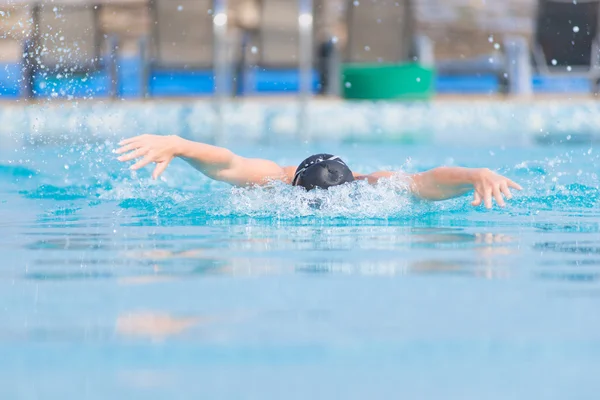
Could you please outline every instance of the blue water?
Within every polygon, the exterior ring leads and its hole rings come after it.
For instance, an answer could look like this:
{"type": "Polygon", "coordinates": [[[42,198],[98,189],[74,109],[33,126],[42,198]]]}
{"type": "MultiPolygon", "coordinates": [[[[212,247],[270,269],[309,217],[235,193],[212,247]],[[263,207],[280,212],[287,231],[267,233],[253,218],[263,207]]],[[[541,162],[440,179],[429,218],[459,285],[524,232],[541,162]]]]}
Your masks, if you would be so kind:
{"type": "Polygon", "coordinates": [[[149,170],[133,174],[114,160],[115,140],[71,145],[31,144],[6,139],[0,151],[0,368],[2,399],[128,398],[287,399],[323,398],[488,399],[597,399],[600,388],[600,235],[599,152],[589,145],[554,147],[459,148],[381,144],[300,146],[296,144],[232,145],[242,155],[270,158],[292,166],[314,151],[330,151],[343,157],[358,172],[392,168],[417,171],[441,164],[496,168],[525,187],[505,209],[473,209],[468,196],[440,203],[419,203],[398,187],[355,185],[319,195],[305,195],[294,188],[236,189],[208,180],[177,160],[158,183],[149,180],[149,170]],[[320,207],[311,206],[311,196],[319,197],[320,207]]]}

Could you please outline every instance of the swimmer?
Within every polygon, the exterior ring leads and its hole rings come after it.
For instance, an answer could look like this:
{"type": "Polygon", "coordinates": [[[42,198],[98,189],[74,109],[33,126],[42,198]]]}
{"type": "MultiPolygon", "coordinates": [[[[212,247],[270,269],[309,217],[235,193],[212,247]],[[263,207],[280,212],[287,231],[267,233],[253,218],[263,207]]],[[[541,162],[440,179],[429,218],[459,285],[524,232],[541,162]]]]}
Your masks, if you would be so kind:
{"type": "Polygon", "coordinates": [[[187,140],[177,136],[142,135],[121,141],[120,146],[116,153],[122,155],[117,159],[124,162],[140,159],[129,168],[135,171],[152,163],[156,164],[152,176],[155,180],[162,174],[173,159],[179,157],[209,178],[242,187],[267,184],[273,181],[279,181],[310,190],[318,188],[324,189],[358,180],[363,180],[375,185],[380,180],[400,176],[404,178],[413,194],[419,198],[433,201],[444,200],[460,196],[473,191],[473,207],[483,204],[490,210],[494,199],[498,206],[505,207],[505,201],[512,198],[511,189],[522,190],[521,186],[513,181],[486,168],[441,167],[413,174],[401,174],[396,171],[378,171],[366,175],[353,172],[339,157],[328,154],[319,154],[311,156],[297,166],[281,166],[269,160],[242,157],[224,148],[187,140]]]}

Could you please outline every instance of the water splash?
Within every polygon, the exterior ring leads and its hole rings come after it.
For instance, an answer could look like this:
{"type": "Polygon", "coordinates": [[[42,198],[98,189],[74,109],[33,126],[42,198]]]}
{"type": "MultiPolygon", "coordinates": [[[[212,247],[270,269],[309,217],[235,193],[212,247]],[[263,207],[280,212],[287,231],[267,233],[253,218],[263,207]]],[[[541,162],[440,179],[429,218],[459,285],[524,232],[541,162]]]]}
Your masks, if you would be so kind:
{"type": "MultiPolygon", "coordinates": [[[[31,152],[20,151],[18,160],[3,160],[0,156],[0,183],[12,183],[15,192],[27,199],[40,202],[48,201],[50,213],[64,214],[64,209],[73,210],[72,215],[94,206],[109,205],[118,209],[133,224],[185,225],[204,224],[236,219],[275,221],[290,221],[296,224],[343,221],[353,223],[370,220],[405,222],[426,222],[432,219],[452,219],[452,224],[493,222],[482,214],[490,213],[482,208],[473,209],[468,196],[442,202],[425,202],[413,198],[401,180],[382,180],[377,186],[359,182],[332,188],[327,191],[307,191],[280,183],[248,189],[233,188],[225,184],[212,181],[192,169],[181,161],[174,161],[159,181],[151,181],[149,169],[133,173],[127,170],[127,166],[115,161],[115,155],[111,153],[115,143],[102,142],[98,143],[82,143],[68,147],[31,147],[31,152]]],[[[517,193],[506,209],[495,208],[490,215],[507,223],[511,216],[519,216],[517,223],[527,223],[522,217],[544,230],[596,231],[599,227],[575,221],[578,215],[590,216],[600,214],[600,182],[596,171],[598,156],[586,153],[587,148],[540,159],[531,159],[508,165],[499,169],[501,173],[513,178],[526,188],[523,192],[517,193]],[[556,216],[546,220],[535,219],[540,213],[556,216]]],[[[417,159],[404,164],[405,169],[413,171],[433,167],[428,162],[417,159]]],[[[373,170],[373,165],[354,165],[361,171],[373,170]]],[[[390,165],[384,168],[397,169],[398,165],[390,165]]]]}
{"type": "Polygon", "coordinates": [[[216,214],[221,215],[245,215],[255,217],[276,217],[282,219],[286,219],[310,216],[317,216],[331,218],[348,218],[352,219],[373,218],[385,218],[409,213],[417,203],[411,199],[406,186],[390,180],[384,180],[376,185],[370,185],[365,182],[358,182],[331,188],[327,190],[314,190],[308,192],[300,188],[278,183],[270,187],[247,189],[232,189],[230,199],[216,214]]]}

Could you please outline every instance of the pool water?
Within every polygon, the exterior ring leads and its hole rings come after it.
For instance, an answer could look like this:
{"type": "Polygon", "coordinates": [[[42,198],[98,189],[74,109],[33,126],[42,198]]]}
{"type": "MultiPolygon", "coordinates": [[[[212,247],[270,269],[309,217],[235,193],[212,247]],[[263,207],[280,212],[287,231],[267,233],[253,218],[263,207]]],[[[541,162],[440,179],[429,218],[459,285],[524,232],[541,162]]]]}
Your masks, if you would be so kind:
{"type": "Polygon", "coordinates": [[[473,209],[468,196],[439,203],[419,202],[400,188],[389,185],[370,187],[360,183],[321,194],[305,194],[284,185],[269,189],[237,189],[210,181],[180,161],[173,162],[161,181],[151,181],[147,170],[135,174],[113,159],[117,140],[72,145],[5,143],[0,151],[0,365],[1,399],[212,398],[226,399],[389,398],[424,399],[595,399],[600,388],[600,227],[599,156],[592,146],[462,148],[405,146],[395,144],[239,145],[232,148],[243,155],[271,158],[283,164],[294,165],[311,153],[326,151],[341,155],[356,172],[380,169],[422,170],[442,164],[493,168],[525,187],[505,209],[473,209]]]}

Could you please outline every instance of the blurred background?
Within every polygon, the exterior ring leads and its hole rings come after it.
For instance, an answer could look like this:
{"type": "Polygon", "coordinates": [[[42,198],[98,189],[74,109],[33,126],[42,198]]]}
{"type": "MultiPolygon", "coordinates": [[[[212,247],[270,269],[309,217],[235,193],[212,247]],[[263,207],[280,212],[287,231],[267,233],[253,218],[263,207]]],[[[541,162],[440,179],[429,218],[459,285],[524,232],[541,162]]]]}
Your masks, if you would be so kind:
{"type": "Polygon", "coordinates": [[[599,1],[595,0],[159,0],[64,0],[56,1],[0,0],[0,99],[121,98],[208,96],[313,95],[353,99],[428,99],[437,95],[527,96],[532,95],[596,96],[599,75],[598,22],[599,1]]]}

